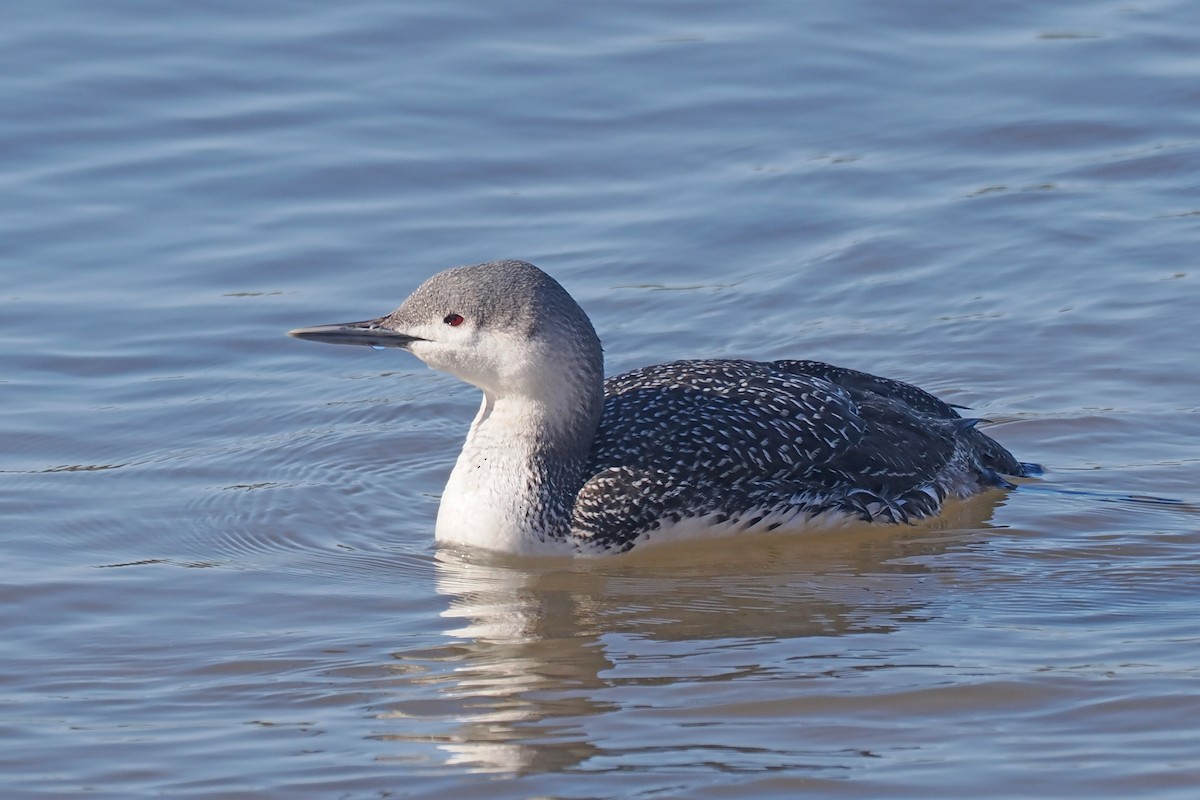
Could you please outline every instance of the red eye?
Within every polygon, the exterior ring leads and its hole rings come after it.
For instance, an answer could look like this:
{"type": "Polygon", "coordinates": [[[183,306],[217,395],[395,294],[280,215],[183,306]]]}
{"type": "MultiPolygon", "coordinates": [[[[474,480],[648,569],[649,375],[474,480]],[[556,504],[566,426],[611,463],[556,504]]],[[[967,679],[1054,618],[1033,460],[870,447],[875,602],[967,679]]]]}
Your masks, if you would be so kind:
{"type": "Polygon", "coordinates": [[[453,313],[446,316],[443,320],[445,324],[452,326],[460,326],[464,320],[462,316],[453,313]]]}

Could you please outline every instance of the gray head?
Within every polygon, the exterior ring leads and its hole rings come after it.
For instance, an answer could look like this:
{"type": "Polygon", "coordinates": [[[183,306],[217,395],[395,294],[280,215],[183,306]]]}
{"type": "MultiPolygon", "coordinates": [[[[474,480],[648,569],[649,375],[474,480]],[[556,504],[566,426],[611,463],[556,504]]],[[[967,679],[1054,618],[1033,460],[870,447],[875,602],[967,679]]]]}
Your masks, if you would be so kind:
{"type": "Polygon", "coordinates": [[[396,347],[408,350],[431,367],[446,371],[484,390],[491,398],[519,395],[541,400],[547,393],[557,394],[563,381],[582,382],[590,392],[601,391],[603,368],[600,342],[586,314],[556,280],[529,263],[509,260],[452,268],[436,274],[421,285],[391,314],[369,321],[297,329],[289,332],[294,337],[330,343],[396,347]]]}

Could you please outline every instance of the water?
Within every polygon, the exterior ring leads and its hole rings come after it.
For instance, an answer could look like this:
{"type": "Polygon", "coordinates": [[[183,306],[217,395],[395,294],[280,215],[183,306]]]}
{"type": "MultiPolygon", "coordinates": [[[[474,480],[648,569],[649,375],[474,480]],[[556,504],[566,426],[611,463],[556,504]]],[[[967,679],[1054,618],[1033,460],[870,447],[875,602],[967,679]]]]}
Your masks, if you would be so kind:
{"type": "Polygon", "coordinates": [[[1200,11],[1190,2],[938,3],[464,3],[58,3],[10,3],[0,26],[0,337],[0,627],[0,793],[20,797],[938,797],[1193,797],[1200,774],[1198,373],[1197,244],[1200,232],[1200,11]],[[989,431],[1023,459],[1048,465],[1038,486],[958,504],[930,525],[700,545],[601,561],[515,560],[433,548],[437,498],[478,400],[472,390],[398,352],[316,347],[284,337],[287,328],[382,315],[428,275],[448,265],[523,257],[554,273],[592,314],[613,371],[684,356],[812,357],[913,381],[993,421],[989,431]]]}

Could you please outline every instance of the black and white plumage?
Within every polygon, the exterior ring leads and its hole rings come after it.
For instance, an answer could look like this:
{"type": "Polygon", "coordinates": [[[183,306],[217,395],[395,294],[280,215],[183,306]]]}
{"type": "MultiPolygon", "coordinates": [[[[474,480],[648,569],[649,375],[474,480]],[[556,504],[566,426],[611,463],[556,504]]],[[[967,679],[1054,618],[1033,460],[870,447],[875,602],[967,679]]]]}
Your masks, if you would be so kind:
{"type": "Polygon", "coordinates": [[[1032,475],[1038,467],[1022,463],[947,404],[913,385],[812,361],[697,360],[648,366],[604,380],[601,345],[585,313],[555,280],[526,262],[503,261],[445,270],[426,281],[392,314],[375,320],[294,330],[292,336],[331,343],[399,347],[483,390],[484,399],[443,495],[436,530],[438,541],[515,552],[623,552],[639,544],[680,536],[811,527],[857,521],[903,523],[937,514],[947,496],[966,497],[992,487],[1012,487],[1004,477],[1032,475]]]}

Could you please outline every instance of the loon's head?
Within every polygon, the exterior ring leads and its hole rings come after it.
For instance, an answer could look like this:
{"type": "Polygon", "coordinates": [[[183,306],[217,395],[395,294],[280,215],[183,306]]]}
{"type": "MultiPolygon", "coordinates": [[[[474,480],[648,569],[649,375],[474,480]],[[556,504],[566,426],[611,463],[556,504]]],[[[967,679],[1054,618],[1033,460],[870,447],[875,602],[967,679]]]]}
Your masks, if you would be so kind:
{"type": "Polygon", "coordinates": [[[581,374],[589,383],[602,381],[602,356],[599,340],[586,314],[557,281],[530,263],[509,260],[446,269],[425,281],[391,314],[370,320],[289,330],[292,337],[329,343],[406,349],[434,369],[445,371],[495,397],[544,394],[547,387],[571,374],[581,374]]]}

